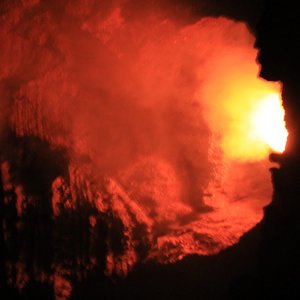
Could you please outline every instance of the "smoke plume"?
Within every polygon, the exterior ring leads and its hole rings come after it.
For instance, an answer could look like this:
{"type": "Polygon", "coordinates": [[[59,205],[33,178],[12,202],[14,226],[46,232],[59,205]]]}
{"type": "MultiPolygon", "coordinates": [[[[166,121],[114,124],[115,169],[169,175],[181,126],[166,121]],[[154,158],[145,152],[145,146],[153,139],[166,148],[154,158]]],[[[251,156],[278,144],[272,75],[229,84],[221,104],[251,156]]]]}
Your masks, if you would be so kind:
{"type": "MultiPolygon", "coordinates": [[[[59,203],[63,197],[70,199],[64,206],[73,209],[81,209],[73,201],[81,196],[89,202],[113,224],[111,229],[124,235],[111,237],[107,252],[106,269],[108,275],[115,268],[123,269],[124,273],[139,259],[155,258],[162,262],[175,261],[190,253],[213,254],[234,243],[262,218],[262,207],[270,201],[271,189],[266,160],[269,151],[267,147],[256,142],[248,144],[243,139],[247,132],[246,116],[265,91],[278,92],[280,87],[257,79],[258,69],[253,35],[244,23],[221,17],[203,17],[196,21],[185,6],[172,5],[166,1],[148,1],[143,7],[139,1],[96,1],[92,0],[60,1],[2,1],[1,10],[0,46],[1,50],[0,63],[1,128],[3,135],[9,128],[18,138],[35,137],[50,144],[52,149],[65,149],[70,164],[65,171],[68,175],[55,173],[52,177],[52,203],[59,203]],[[119,253],[114,246],[119,238],[124,251],[119,253]],[[137,250],[136,243],[143,246],[137,250]]],[[[92,215],[90,221],[93,231],[98,220],[92,215]]],[[[45,155],[45,164],[51,164],[47,159],[56,159],[45,155]]],[[[54,216],[60,211],[53,205],[54,216]]],[[[26,185],[19,180],[18,186],[26,185]]],[[[7,147],[2,141],[1,149],[7,147]]]]}

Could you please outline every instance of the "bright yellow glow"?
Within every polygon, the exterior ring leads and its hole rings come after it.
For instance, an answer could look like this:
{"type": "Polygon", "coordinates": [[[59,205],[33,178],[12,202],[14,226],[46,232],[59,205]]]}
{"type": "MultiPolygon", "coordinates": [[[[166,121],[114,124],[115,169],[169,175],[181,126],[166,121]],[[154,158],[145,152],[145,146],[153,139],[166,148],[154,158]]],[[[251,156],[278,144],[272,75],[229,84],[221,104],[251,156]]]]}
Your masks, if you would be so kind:
{"type": "Polygon", "coordinates": [[[268,145],[274,151],[282,153],[285,149],[288,133],[285,127],[284,116],[284,110],[281,104],[281,101],[278,94],[271,94],[266,96],[257,103],[257,106],[252,115],[252,123],[254,132],[253,134],[259,139],[268,145]]]}
{"type": "Polygon", "coordinates": [[[224,126],[220,129],[223,131],[222,147],[226,156],[231,159],[249,161],[255,161],[263,159],[267,157],[270,151],[283,152],[286,144],[288,133],[285,127],[284,114],[284,110],[282,106],[279,89],[275,86],[269,85],[265,85],[263,81],[257,85],[249,86],[240,81],[238,85],[229,86],[228,93],[228,100],[224,102],[222,114],[226,116],[227,121],[219,123],[224,126]]]}
{"type": "Polygon", "coordinates": [[[238,89],[232,94],[232,98],[226,103],[225,108],[230,121],[223,137],[222,147],[227,157],[240,160],[258,160],[266,158],[270,150],[282,153],[285,149],[288,133],[285,127],[284,112],[280,97],[280,92],[270,88],[263,88],[254,92],[246,88],[242,90],[238,89]]]}
{"type": "Polygon", "coordinates": [[[213,112],[215,115],[211,114],[215,128],[221,138],[221,146],[225,156],[230,159],[244,161],[256,161],[266,159],[270,151],[283,152],[285,148],[288,133],[285,127],[284,112],[280,96],[280,86],[277,84],[269,83],[256,79],[250,79],[246,76],[244,76],[230,78],[227,83],[219,93],[213,112]]]}
{"type": "Polygon", "coordinates": [[[280,82],[270,82],[263,80],[257,76],[258,72],[258,67],[254,62],[256,53],[235,51],[231,50],[219,55],[214,64],[211,63],[209,71],[205,75],[205,86],[199,92],[199,99],[206,99],[205,115],[207,122],[210,125],[215,137],[220,141],[220,145],[225,158],[231,160],[252,162],[267,159],[270,151],[282,152],[284,151],[288,133],[285,127],[284,114],[284,110],[282,106],[281,95],[282,87],[280,82]],[[252,60],[250,55],[253,55],[252,60]]]}

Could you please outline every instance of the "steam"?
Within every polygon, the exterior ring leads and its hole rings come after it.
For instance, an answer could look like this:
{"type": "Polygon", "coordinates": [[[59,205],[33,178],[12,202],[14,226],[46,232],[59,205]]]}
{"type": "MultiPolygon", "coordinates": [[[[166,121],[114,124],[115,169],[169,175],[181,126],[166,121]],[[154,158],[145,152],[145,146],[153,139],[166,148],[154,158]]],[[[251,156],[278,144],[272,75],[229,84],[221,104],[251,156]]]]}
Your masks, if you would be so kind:
{"type": "MultiPolygon", "coordinates": [[[[235,241],[261,218],[261,208],[269,199],[271,187],[267,174],[258,175],[260,188],[248,178],[254,168],[259,169],[254,163],[266,157],[247,157],[241,161],[232,159],[223,147],[222,140],[233,125],[231,115],[227,113],[228,89],[235,90],[242,77],[243,85],[249,84],[256,90],[267,84],[257,79],[258,68],[255,62],[254,38],[245,24],[221,17],[217,18],[206,17],[193,23],[179,21],[173,17],[174,10],[163,9],[166,4],[144,9],[134,1],[33,1],[16,1],[14,5],[4,1],[1,19],[1,51],[0,66],[1,92],[1,127],[8,124],[18,136],[36,136],[49,142],[54,146],[62,146],[66,148],[73,163],[80,164],[84,159],[89,162],[97,176],[108,176],[115,179],[144,212],[157,226],[152,229],[162,246],[167,241],[182,248],[189,232],[195,228],[212,236],[219,245],[218,249],[235,241]],[[241,193],[242,201],[229,214],[223,213],[241,193]],[[232,230],[225,231],[212,225],[225,221],[232,224],[232,230]],[[244,178],[245,189],[241,192],[236,186],[235,177],[244,178]],[[176,239],[180,234],[176,230],[181,227],[185,234],[180,243],[176,239]],[[240,217],[240,210],[248,213],[247,217],[240,217]]],[[[197,252],[201,245],[191,247],[187,252],[197,252]]],[[[230,100],[229,104],[234,105],[243,99],[230,100]]],[[[208,248],[200,253],[210,253],[208,248]]]]}

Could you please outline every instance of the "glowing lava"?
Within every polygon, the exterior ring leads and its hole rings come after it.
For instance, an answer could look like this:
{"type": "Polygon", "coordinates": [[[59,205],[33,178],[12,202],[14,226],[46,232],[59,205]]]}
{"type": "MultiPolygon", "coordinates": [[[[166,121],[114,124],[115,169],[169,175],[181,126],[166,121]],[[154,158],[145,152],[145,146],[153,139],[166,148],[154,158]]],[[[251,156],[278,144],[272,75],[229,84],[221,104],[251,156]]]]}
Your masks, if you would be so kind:
{"type": "Polygon", "coordinates": [[[270,94],[264,98],[257,105],[257,107],[253,113],[252,118],[253,130],[255,131],[255,135],[262,141],[268,145],[274,151],[282,153],[285,149],[288,133],[285,127],[284,116],[284,110],[282,106],[280,98],[278,94],[270,94]]]}

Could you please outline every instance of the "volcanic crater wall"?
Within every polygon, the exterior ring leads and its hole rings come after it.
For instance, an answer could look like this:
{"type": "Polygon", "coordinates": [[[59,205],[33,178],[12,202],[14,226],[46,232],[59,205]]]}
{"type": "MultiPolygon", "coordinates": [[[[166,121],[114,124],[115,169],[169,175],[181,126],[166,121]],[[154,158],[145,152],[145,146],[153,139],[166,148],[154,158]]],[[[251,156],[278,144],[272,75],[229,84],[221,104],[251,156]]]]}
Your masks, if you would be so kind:
{"type": "Polygon", "coordinates": [[[136,263],[152,260],[162,263],[174,263],[189,254],[212,255],[233,244],[262,218],[262,207],[270,201],[271,187],[267,169],[266,148],[260,148],[253,154],[235,146],[246,131],[238,126],[254,99],[262,90],[278,92],[279,86],[257,79],[258,67],[255,62],[257,51],[253,48],[254,38],[245,24],[221,17],[194,16],[183,4],[171,5],[166,1],[142,8],[134,1],[3,1],[1,5],[1,55],[0,59],[1,133],[1,240],[3,285],[11,287],[19,295],[29,295],[34,290],[38,293],[53,293],[57,299],[67,299],[86,278],[94,276],[109,285],[113,279],[125,276],[136,263]],[[248,86],[253,93],[247,94],[248,86]],[[245,189],[240,189],[241,181],[245,189]]]}

